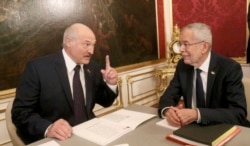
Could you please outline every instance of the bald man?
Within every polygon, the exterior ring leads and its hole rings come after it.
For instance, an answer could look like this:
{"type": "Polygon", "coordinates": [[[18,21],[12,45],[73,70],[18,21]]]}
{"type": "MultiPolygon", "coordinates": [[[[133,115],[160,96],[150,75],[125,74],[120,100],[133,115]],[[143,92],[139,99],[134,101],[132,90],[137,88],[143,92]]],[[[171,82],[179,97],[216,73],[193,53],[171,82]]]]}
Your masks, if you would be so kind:
{"type": "Polygon", "coordinates": [[[106,56],[106,69],[101,69],[100,65],[99,65],[90,59],[94,52],[94,46],[96,42],[95,35],[91,29],[85,25],[79,23],[75,23],[67,28],[64,33],[63,40],[63,49],[53,54],[32,60],[27,63],[19,84],[17,88],[12,110],[12,118],[13,122],[17,128],[17,134],[21,137],[25,144],[27,144],[46,137],[56,138],[60,140],[64,140],[70,138],[72,134],[72,127],[95,117],[93,110],[96,103],[106,107],[111,106],[118,95],[117,83],[118,75],[116,70],[110,66],[109,56],[106,56]],[[80,82],[84,98],[86,113],[86,119],[76,123],[76,119],[74,105],[73,84],[74,68],[80,65],[80,82]]]}

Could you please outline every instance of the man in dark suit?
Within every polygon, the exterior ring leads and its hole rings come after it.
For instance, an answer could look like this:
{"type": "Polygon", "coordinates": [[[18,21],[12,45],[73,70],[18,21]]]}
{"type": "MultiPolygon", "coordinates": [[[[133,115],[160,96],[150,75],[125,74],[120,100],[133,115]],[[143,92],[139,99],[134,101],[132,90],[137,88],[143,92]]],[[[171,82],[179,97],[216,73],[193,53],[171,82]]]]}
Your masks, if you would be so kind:
{"type": "Polygon", "coordinates": [[[206,24],[200,23],[193,23],[184,27],[181,32],[179,45],[182,56],[182,59],[178,62],[174,76],[166,90],[160,99],[158,112],[160,117],[165,118],[170,125],[179,127],[185,125],[195,122],[205,125],[220,123],[228,123],[249,126],[249,123],[246,119],[247,114],[246,107],[246,99],[242,82],[243,73],[240,64],[233,60],[219,55],[211,51],[212,47],[212,36],[210,28],[206,24]],[[179,107],[178,102],[182,96],[184,100],[184,107],[179,107]],[[196,69],[201,71],[196,73],[196,69]]]}
{"type": "Polygon", "coordinates": [[[46,137],[52,137],[60,140],[64,140],[68,138],[72,135],[72,127],[80,123],[95,117],[93,110],[95,104],[99,104],[105,107],[111,106],[118,95],[117,83],[118,75],[115,69],[110,66],[109,56],[106,56],[106,68],[102,70],[98,64],[91,60],[94,50],[94,46],[96,42],[95,36],[91,29],[85,25],[78,23],[76,23],[67,28],[64,33],[63,42],[63,49],[54,54],[39,58],[28,62],[25,69],[19,85],[17,88],[12,110],[12,119],[17,128],[17,133],[23,140],[27,144],[46,137]],[[82,102],[77,102],[83,105],[80,106],[81,110],[75,111],[74,99],[76,98],[75,92],[74,81],[75,66],[79,66],[78,82],[81,86],[80,91],[82,102]],[[85,116],[85,119],[81,119],[77,122],[77,114],[82,112],[82,108],[87,111],[79,116],[85,116]]]}

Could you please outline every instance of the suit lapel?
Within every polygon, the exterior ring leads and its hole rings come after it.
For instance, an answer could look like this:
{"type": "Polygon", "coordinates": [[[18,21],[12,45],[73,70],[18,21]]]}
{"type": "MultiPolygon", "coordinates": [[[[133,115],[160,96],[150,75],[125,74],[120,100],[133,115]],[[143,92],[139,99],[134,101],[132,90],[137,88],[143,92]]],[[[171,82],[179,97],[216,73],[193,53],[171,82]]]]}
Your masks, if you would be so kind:
{"type": "Polygon", "coordinates": [[[61,52],[59,53],[58,54],[58,58],[55,63],[55,67],[59,78],[60,78],[61,84],[63,88],[63,92],[65,93],[67,100],[68,101],[70,106],[73,112],[73,98],[72,96],[70,87],[68,78],[67,71],[64,58],[63,57],[62,52],[61,52]]]}
{"type": "Polygon", "coordinates": [[[211,57],[209,67],[207,81],[207,86],[206,101],[206,106],[208,107],[210,103],[212,89],[215,79],[218,68],[217,65],[217,58],[215,54],[213,53],[211,53],[211,57]]]}
{"type": "Polygon", "coordinates": [[[187,83],[186,82],[187,86],[186,84],[187,88],[187,107],[190,107],[191,109],[192,105],[192,97],[193,83],[193,67],[188,67],[187,74],[187,83]],[[187,84],[190,83],[192,84],[187,84]]]}

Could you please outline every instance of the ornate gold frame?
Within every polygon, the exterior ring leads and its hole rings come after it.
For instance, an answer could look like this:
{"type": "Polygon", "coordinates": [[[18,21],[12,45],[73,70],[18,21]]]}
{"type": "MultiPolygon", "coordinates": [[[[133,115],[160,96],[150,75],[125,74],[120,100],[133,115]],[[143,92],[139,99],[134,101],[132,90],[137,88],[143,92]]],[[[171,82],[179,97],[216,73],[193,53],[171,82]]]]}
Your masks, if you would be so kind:
{"type": "Polygon", "coordinates": [[[169,50],[168,52],[169,56],[168,55],[169,59],[168,57],[167,62],[170,66],[175,65],[176,65],[176,63],[182,58],[179,48],[180,50],[179,45],[179,40],[180,30],[178,26],[176,25],[175,24],[174,29],[172,35],[171,41],[168,46],[169,50]]]}
{"type": "Polygon", "coordinates": [[[156,89],[158,99],[163,93],[167,87],[174,74],[176,65],[178,61],[182,58],[180,51],[176,51],[176,49],[175,47],[178,47],[179,40],[180,30],[178,26],[176,25],[175,24],[173,31],[171,39],[171,42],[169,43],[167,48],[169,48],[167,52],[168,53],[166,62],[166,66],[160,67],[156,67],[155,70],[155,75],[157,80],[157,84],[156,89]]]}

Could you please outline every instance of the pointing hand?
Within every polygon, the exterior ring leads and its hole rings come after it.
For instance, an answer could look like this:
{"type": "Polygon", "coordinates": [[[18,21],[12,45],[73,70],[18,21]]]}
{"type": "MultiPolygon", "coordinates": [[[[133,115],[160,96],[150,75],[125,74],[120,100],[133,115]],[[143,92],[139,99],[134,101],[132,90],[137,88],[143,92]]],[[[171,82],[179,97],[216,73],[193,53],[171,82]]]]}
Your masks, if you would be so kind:
{"type": "Polygon", "coordinates": [[[110,66],[110,62],[109,57],[107,54],[105,59],[106,61],[106,65],[105,69],[102,69],[101,72],[103,76],[103,77],[106,81],[108,84],[112,85],[116,85],[117,83],[118,78],[118,74],[116,70],[110,66]]]}

